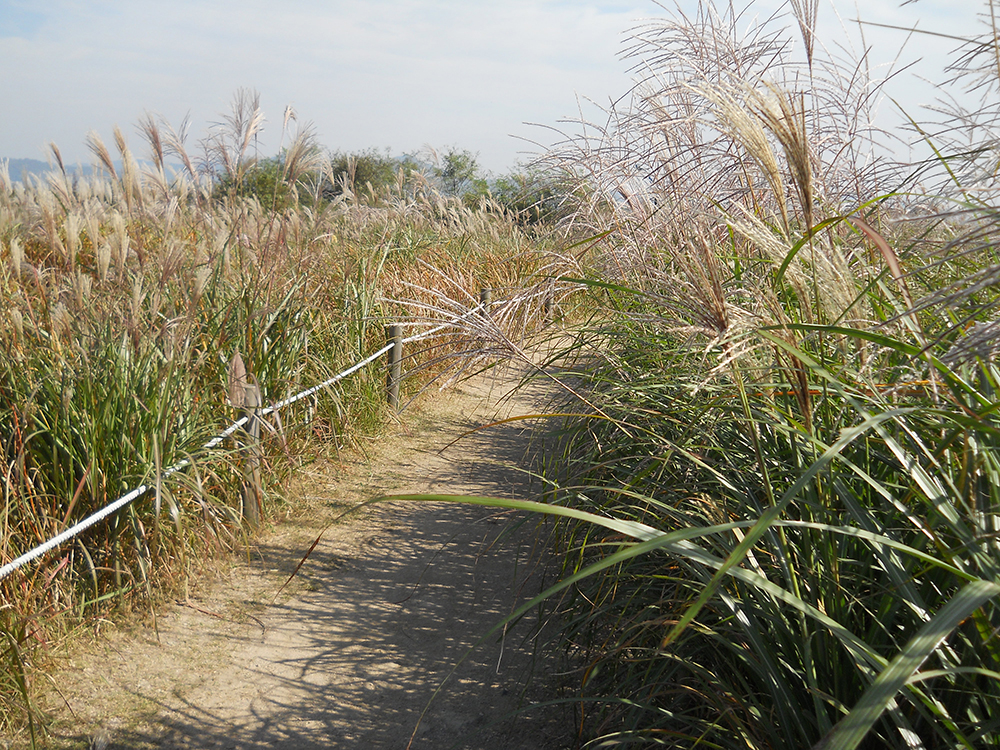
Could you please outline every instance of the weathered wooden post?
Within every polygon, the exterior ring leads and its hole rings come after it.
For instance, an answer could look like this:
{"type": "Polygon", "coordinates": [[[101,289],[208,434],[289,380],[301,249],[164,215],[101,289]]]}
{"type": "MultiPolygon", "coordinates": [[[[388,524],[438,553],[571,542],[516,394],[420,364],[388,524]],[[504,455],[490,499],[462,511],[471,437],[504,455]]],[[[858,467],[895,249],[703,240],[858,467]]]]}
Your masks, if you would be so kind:
{"type": "Polygon", "coordinates": [[[241,513],[244,520],[251,528],[259,527],[261,516],[261,454],[259,410],[262,404],[260,388],[256,383],[251,383],[241,356],[237,350],[229,365],[229,397],[230,405],[239,411],[248,420],[242,429],[234,434],[237,450],[242,459],[243,467],[243,480],[241,484],[241,513]]]}
{"type": "Polygon", "coordinates": [[[554,309],[555,311],[554,296],[550,291],[545,297],[544,306],[544,315],[543,322],[547,325],[554,320],[554,309]]]}
{"type": "Polygon", "coordinates": [[[402,372],[402,327],[397,324],[387,325],[387,343],[391,343],[392,347],[388,353],[387,394],[387,400],[390,407],[394,410],[399,410],[399,395],[402,372]]]}
{"type": "Polygon", "coordinates": [[[482,307],[484,315],[488,316],[491,314],[492,296],[492,289],[483,287],[480,292],[480,303],[482,307]]]}
{"type": "Polygon", "coordinates": [[[245,400],[243,414],[249,419],[244,427],[246,442],[244,457],[244,478],[242,486],[242,515],[250,527],[255,528],[259,526],[262,512],[261,465],[261,434],[259,412],[262,402],[259,385],[248,383],[245,389],[245,400]]]}

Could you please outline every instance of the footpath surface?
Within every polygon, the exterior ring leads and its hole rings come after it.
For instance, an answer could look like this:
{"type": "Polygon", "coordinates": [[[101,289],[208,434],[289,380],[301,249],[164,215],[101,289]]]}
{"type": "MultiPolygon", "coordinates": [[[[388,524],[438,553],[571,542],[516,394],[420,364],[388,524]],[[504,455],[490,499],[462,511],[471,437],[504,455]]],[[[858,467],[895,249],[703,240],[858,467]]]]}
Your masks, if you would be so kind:
{"type": "Polygon", "coordinates": [[[187,748],[264,748],[310,750],[320,748],[534,750],[572,748],[572,712],[564,706],[536,706],[558,696],[561,660],[537,648],[538,614],[533,612],[513,628],[478,643],[498,621],[552,580],[535,541],[536,520],[480,507],[454,504],[395,503],[370,506],[331,526],[331,520],[358,502],[389,493],[446,493],[528,498],[540,488],[527,473],[541,446],[531,443],[530,422],[514,422],[462,436],[465,432],[507,416],[534,413],[545,394],[528,388],[509,395],[515,376],[492,373],[422,397],[361,456],[312,464],[299,472],[289,492],[295,514],[264,536],[245,559],[156,615],[155,624],[125,630],[107,625],[99,638],[66,658],[43,707],[53,716],[56,746],[139,750],[187,748]],[[322,530],[322,539],[292,583],[273,601],[277,592],[322,530]]]}

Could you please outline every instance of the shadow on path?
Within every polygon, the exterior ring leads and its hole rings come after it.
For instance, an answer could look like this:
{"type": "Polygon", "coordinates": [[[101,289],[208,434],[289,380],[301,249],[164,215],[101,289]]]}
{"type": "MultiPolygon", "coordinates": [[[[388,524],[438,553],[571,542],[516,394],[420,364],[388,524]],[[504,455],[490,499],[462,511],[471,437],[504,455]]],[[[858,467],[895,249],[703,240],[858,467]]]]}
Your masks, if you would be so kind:
{"type": "Polygon", "coordinates": [[[572,711],[564,706],[531,707],[558,694],[558,659],[535,648],[540,614],[535,609],[514,626],[483,636],[545,584],[545,567],[535,541],[536,519],[482,507],[447,503],[386,503],[363,510],[356,519],[330,526],[291,585],[271,604],[271,598],[298,563],[310,543],[346,503],[387,493],[448,493],[527,498],[540,488],[523,469],[531,466],[530,421],[512,422],[481,430],[454,442],[461,433],[510,414],[531,413],[545,388],[525,391],[496,407],[499,386],[481,377],[403,417],[401,428],[372,449],[372,461],[358,462],[346,478],[326,478],[314,518],[301,521],[297,534],[267,538],[257,547],[258,559],[192,607],[174,607],[159,619],[159,643],[147,633],[130,669],[114,667],[128,659],[114,643],[104,653],[106,665],[86,665],[81,671],[125,694],[142,719],[134,722],[90,715],[110,731],[112,748],[273,748],[303,750],[326,748],[408,748],[436,748],[527,749],[572,747],[572,711]],[[153,666],[156,654],[175,665],[173,670],[153,666]]]}

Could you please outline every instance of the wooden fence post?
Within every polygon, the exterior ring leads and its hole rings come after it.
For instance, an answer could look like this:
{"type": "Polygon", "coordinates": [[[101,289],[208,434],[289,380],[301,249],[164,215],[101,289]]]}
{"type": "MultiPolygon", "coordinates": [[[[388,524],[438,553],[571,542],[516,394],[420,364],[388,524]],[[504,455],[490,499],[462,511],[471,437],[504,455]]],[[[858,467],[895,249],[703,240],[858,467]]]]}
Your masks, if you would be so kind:
{"type": "Polygon", "coordinates": [[[394,411],[399,409],[399,395],[402,372],[402,327],[397,324],[387,326],[387,342],[393,344],[388,353],[387,399],[389,405],[394,411]]]}
{"type": "Polygon", "coordinates": [[[483,309],[484,315],[489,316],[491,312],[492,296],[492,288],[482,288],[480,292],[480,303],[483,309]]]}
{"type": "Polygon", "coordinates": [[[260,389],[257,384],[246,384],[245,393],[244,414],[248,420],[243,431],[246,438],[244,450],[244,478],[242,486],[242,515],[250,527],[257,528],[260,523],[262,512],[261,466],[261,435],[259,411],[262,404],[260,389]]]}
{"type": "Polygon", "coordinates": [[[229,400],[231,406],[241,411],[248,420],[242,429],[234,434],[238,455],[242,458],[244,479],[241,484],[241,513],[244,520],[250,527],[255,528],[259,526],[261,515],[261,454],[259,410],[262,404],[260,388],[256,383],[251,383],[241,356],[237,350],[229,364],[229,400]]]}

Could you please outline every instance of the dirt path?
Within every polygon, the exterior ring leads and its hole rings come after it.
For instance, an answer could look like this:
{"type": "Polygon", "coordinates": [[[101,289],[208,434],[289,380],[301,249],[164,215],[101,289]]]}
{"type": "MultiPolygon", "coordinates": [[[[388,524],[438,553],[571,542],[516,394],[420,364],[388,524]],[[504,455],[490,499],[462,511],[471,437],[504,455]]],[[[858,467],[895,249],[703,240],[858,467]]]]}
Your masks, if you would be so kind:
{"type": "Polygon", "coordinates": [[[292,487],[298,503],[308,509],[263,538],[250,561],[235,565],[219,582],[190,593],[189,601],[159,613],[157,627],[125,632],[111,628],[91,646],[69,658],[45,707],[56,717],[55,732],[63,747],[86,747],[90,738],[105,733],[112,748],[273,748],[303,750],[323,748],[403,749],[412,748],[570,748],[573,719],[564,707],[530,708],[530,704],[556,696],[556,659],[533,653],[537,614],[467,653],[515,605],[539,590],[543,577],[532,532],[515,517],[478,507],[446,504],[389,504],[371,507],[329,528],[301,572],[272,605],[272,598],[318,533],[336,515],[360,500],[392,492],[437,492],[529,497],[534,488],[523,470],[529,435],[521,421],[483,431],[439,452],[467,430],[510,414],[532,413],[538,393],[521,392],[503,401],[514,378],[481,377],[419,400],[369,453],[346,467],[321,462],[305,469],[292,487]],[[525,690],[527,676],[537,676],[525,690]]]}

